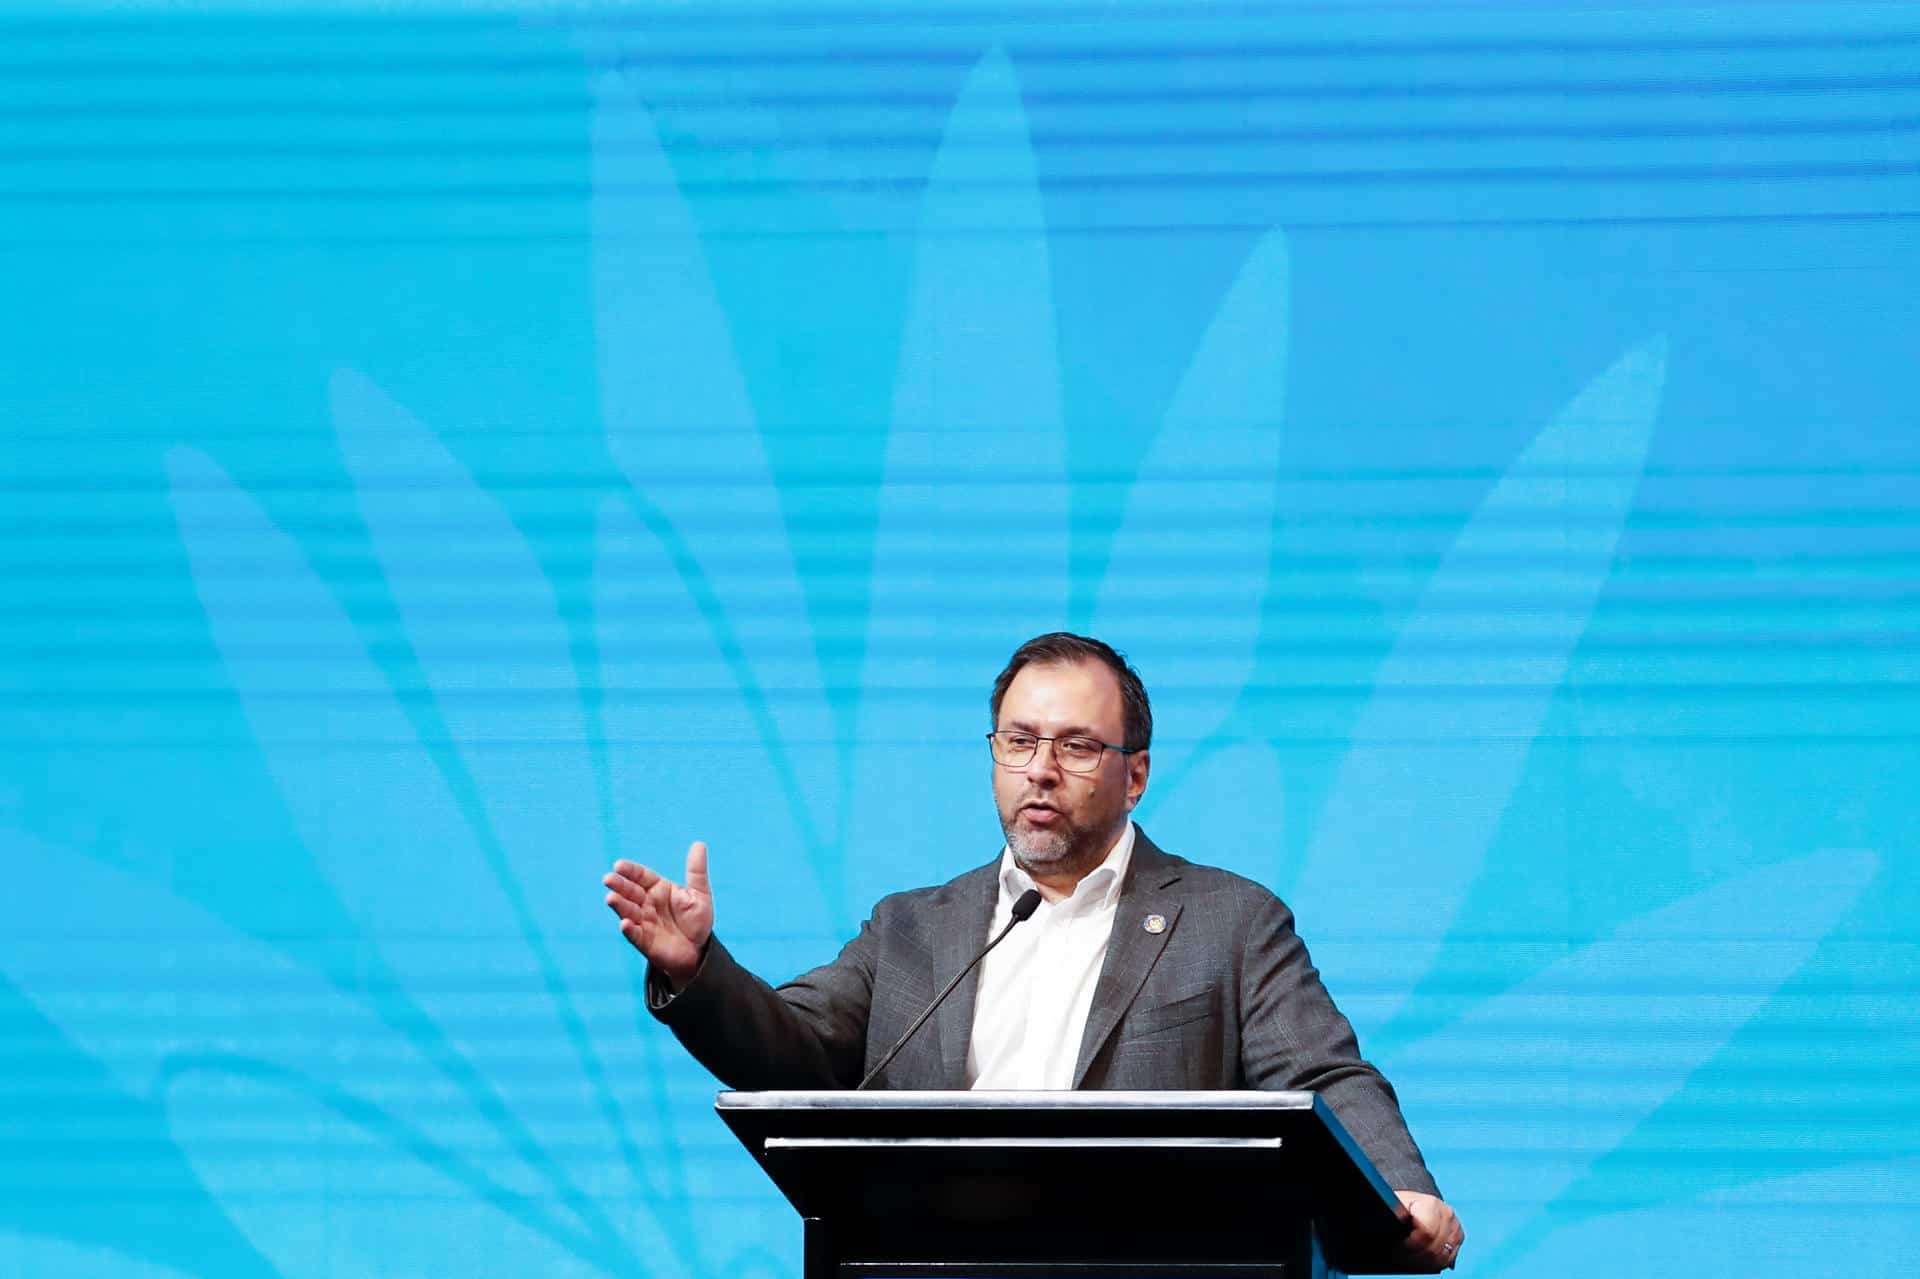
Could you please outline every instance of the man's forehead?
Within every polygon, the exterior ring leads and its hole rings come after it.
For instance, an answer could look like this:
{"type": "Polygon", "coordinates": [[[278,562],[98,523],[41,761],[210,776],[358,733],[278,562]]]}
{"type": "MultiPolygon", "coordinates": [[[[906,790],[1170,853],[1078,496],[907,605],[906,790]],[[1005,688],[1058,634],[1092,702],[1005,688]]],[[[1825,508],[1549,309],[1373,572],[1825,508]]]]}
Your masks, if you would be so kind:
{"type": "Polygon", "coordinates": [[[1056,720],[1070,720],[1077,727],[1117,730],[1121,725],[1123,701],[1117,676],[1102,663],[1087,661],[1033,663],[1021,669],[1010,684],[1001,708],[1003,721],[1016,716],[1039,715],[1056,720]]]}

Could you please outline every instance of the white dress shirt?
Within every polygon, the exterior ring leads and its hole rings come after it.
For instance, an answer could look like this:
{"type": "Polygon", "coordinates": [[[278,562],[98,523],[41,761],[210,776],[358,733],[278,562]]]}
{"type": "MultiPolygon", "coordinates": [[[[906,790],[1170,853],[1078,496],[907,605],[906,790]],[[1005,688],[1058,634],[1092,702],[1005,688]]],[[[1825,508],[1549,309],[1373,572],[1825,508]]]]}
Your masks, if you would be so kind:
{"type": "MultiPolygon", "coordinates": [[[[1031,918],[1014,929],[982,962],[967,1061],[967,1081],[975,1089],[1069,1089],[1111,931],[1121,888],[1134,845],[1135,829],[1131,821],[1101,864],[1081,879],[1070,896],[1058,902],[1043,901],[1031,918]]],[[[1009,849],[1002,849],[998,899],[989,936],[997,935],[1010,918],[1013,901],[1036,884],[1014,861],[1009,849]]]]}

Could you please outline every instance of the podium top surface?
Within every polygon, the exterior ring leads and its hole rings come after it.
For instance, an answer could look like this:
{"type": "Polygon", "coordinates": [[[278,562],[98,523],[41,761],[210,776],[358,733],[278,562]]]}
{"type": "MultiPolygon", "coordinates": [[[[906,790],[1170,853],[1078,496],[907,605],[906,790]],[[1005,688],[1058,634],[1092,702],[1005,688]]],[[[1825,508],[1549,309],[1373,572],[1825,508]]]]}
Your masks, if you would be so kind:
{"type": "Polygon", "coordinates": [[[1295,1112],[1325,1108],[1315,1093],[1303,1091],[1149,1090],[1142,1091],[1068,1090],[1026,1091],[954,1090],[796,1091],[720,1092],[715,1105],[721,1112],[774,1110],[897,1111],[957,1110],[966,1111],[1174,1111],[1295,1112]]]}
{"type": "Polygon", "coordinates": [[[1329,1165],[1385,1203],[1396,1202],[1383,1179],[1325,1101],[1312,1091],[1041,1090],[1037,1091],[930,1090],[822,1091],[721,1092],[715,1100],[717,1114],[763,1162],[769,1142],[847,1140],[1101,1140],[1109,1142],[1223,1141],[1256,1142],[1290,1150],[1289,1163],[1309,1157],[1324,1169],[1329,1165]]]}
{"type": "Polygon", "coordinates": [[[1327,1104],[1315,1093],[1304,1091],[1185,1091],[1061,1090],[1027,1091],[933,1090],[723,1092],[715,1099],[718,1115],[757,1153],[767,1138],[791,1139],[834,1135],[875,1139],[984,1137],[1075,1138],[1267,1138],[1297,1143],[1308,1138],[1343,1150],[1347,1159],[1372,1173],[1372,1166],[1327,1104]]]}

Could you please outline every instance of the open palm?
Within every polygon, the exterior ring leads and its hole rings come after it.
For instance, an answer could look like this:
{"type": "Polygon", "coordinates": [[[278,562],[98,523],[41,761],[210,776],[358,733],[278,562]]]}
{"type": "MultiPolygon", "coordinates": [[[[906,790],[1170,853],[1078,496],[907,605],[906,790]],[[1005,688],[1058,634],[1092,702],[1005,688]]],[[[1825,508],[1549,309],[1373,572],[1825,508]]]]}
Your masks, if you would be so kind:
{"type": "Polygon", "coordinates": [[[676,883],[644,865],[620,859],[602,882],[608,890],[606,903],[619,919],[622,935],[679,989],[696,973],[715,916],[708,872],[706,845],[696,840],[688,849],[684,884],[676,883]]]}

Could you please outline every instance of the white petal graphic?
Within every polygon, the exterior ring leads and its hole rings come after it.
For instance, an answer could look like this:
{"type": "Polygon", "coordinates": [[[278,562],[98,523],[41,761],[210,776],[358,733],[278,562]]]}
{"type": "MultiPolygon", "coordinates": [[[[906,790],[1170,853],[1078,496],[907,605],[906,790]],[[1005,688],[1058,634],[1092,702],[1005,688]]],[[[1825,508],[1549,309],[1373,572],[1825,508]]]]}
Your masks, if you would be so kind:
{"type": "MultiPolygon", "coordinates": [[[[491,1202],[393,1142],[391,1135],[366,1129],[358,1116],[321,1104],[294,1083],[300,1077],[254,1076],[227,1069],[195,1068],[169,1077],[163,1095],[172,1132],[198,1175],[250,1241],[290,1279],[351,1274],[526,1274],[584,1276],[610,1273],[578,1255],[592,1247],[580,1238],[562,1241],[516,1217],[509,1203],[491,1202]]],[[[629,1262],[612,1273],[644,1273],[629,1262]]]]}
{"type": "Polygon", "coordinates": [[[788,782],[781,791],[796,794],[814,854],[837,847],[838,762],[805,600],[792,558],[786,518],[751,407],[724,309],[713,287],[698,234],[646,107],[618,76],[608,75],[595,84],[593,217],[596,337],[603,417],[610,450],[636,492],[666,521],[689,559],[676,566],[711,595],[702,608],[788,782]]]}
{"type": "Polygon", "coordinates": [[[1802,964],[1873,879],[1879,859],[1870,851],[1835,849],[1766,867],[1632,920],[1617,933],[1554,964],[1383,1063],[1390,1077],[1401,1081],[1411,1124],[1444,1160],[1474,1170],[1446,1187],[1451,1196],[1472,1207],[1474,1256],[1492,1262],[1505,1239],[1549,1204],[1600,1156],[1615,1147],[1727,1042],[1802,964]]]}
{"type": "Polygon", "coordinates": [[[1686,1201],[1588,1217],[1558,1229],[1499,1271],[1519,1275],[1553,1275],[1577,1279],[1625,1274],[1682,1274],[1696,1277],[1790,1275],[1818,1279],[1904,1279],[1920,1246],[1920,1158],[1859,1163],[1752,1183],[1686,1201]]]}
{"type": "MultiPolygon", "coordinates": [[[[716,899],[716,929],[750,968],[776,982],[820,962],[843,941],[801,835],[778,797],[781,785],[749,706],[659,538],[618,498],[601,505],[593,586],[604,734],[621,854],[681,879],[686,846],[696,838],[708,842],[716,899]]],[[[653,1098],[653,1109],[635,1137],[674,1249],[698,1274],[718,1272],[698,1259],[717,1250],[734,1259],[765,1243],[752,1235],[785,1219],[774,1213],[750,1214],[722,1223],[712,1217],[716,1193],[731,1202],[741,1186],[759,1185],[759,1174],[729,1142],[715,1153],[712,1111],[687,1099],[710,1096],[711,1080],[657,1025],[624,1027],[646,1059],[624,1079],[630,1093],[653,1098]],[[684,1152],[703,1147],[695,1168],[684,1152]]],[[[622,939],[609,915],[599,936],[635,978],[644,963],[622,939]]]]}
{"type": "Polygon", "coordinates": [[[527,543],[503,511],[429,430],[360,374],[342,369],[331,385],[336,428],[369,533],[418,660],[497,844],[484,848],[568,1035],[543,1047],[548,1087],[566,1087],[588,1109],[565,1118],[548,1145],[572,1153],[579,1182],[624,1194],[618,1171],[636,1162],[615,1141],[625,1130],[614,1084],[636,1061],[631,1032],[638,1008],[619,965],[621,948],[582,933],[594,922],[595,887],[608,866],[576,672],[551,586],[527,543]]]}
{"type": "Polygon", "coordinates": [[[1169,781],[1175,779],[1192,749],[1218,728],[1252,675],[1263,596],[1269,582],[1286,371],[1291,266],[1285,236],[1272,231],[1257,244],[1208,328],[1133,484],[1101,589],[1092,632],[1126,653],[1152,690],[1155,718],[1153,768],[1169,781]]]}
{"type": "Polygon", "coordinates": [[[1194,765],[1141,821],[1158,845],[1176,854],[1236,872],[1261,883],[1273,884],[1283,853],[1285,811],[1279,758],[1266,742],[1238,742],[1201,754],[1194,765]],[[1253,843],[1223,847],[1218,836],[1223,824],[1257,833],[1253,843]]]}
{"type": "Polygon", "coordinates": [[[543,1186],[461,1086],[434,1065],[420,1046],[317,974],[151,883],[15,831],[0,830],[0,859],[10,868],[5,927],[0,927],[0,969],[72,1043],[97,1059],[129,1094],[148,1097],[169,1057],[241,1053],[269,1068],[314,1074],[376,1111],[413,1117],[426,1140],[506,1193],[537,1194],[543,1186]]]}
{"type": "Polygon", "coordinates": [[[0,1272],[17,1279],[191,1279],[186,1272],[134,1257],[108,1248],[88,1246],[47,1237],[0,1230],[0,1272]]]}
{"type": "MultiPolygon", "coordinates": [[[[751,966],[775,981],[817,964],[841,939],[799,833],[779,801],[780,785],[749,706],[657,537],[617,498],[603,505],[594,583],[604,705],[602,712],[622,854],[681,879],[686,847],[696,838],[707,841],[716,900],[716,926],[751,966]]],[[[631,967],[639,962],[608,917],[604,942],[631,967]]]]}
{"type": "Polygon", "coordinates": [[[1048,249],[1028,138],[1020,98],[1006,55],[994,50],[974,69],[953,111],[925,195],[878,514],[858,739],[863,743],[850,819],[849,893],[861,911],[882,892],[951,874],[955,857],[976,846],[983,861],[1000,838],[979,792],[968,796],[952,780],[971,771],[987,780],[985,689],[1015,643],[1064,622],[1068,587],[1068,484],[1048,249]],[[997,149],[977,145],[988,134],[1007,140],[997,149]],[[1022,618],[1017,635],[1005,631],[1008,615],[1022,618]]]}
{"type": "MultiPolygon", "coordinates": [[[[1504,812],[1536,733],[1561,684],[1569,656],[1584,633],[1642,471],[1664,379],[1665,342],[1656,338],[1624,356],[1583,391],[1515,460],[1450,548],[1382,667],[1310,846],[1306,867],[1292,897],[1303,918],[1313,919],[1317,936],[1391,943],[1402,966],[1402,995],[1373,1004],[1368,1023],[1390,1016],[1437,954],[1504,812]],[[1472,603],[1486,589],[1486,555],[1518,554],[1543,567],[1505,573],[1505,586],[1537,592],[1542,605],[1523,613],[1472,603]],[[1419,891],[1383,892],[1365,868],[1392,849],[1421,849],[1419,891]],[[1510,643],[1485,648],[1481,640],[1533,639],[1527,652],[1515,656],[1510,643]]],[[[1323,945],[1318,949],[1335,989],[1348,985],[1335,950],[1323,945]]]]}
{"type": "MultiPolygon", "coordinates": [[[[344,614],[291,541],[210,460],[183,448],[170,458],[175,508],[204,608],[252,729],[304,841],[403,988],[405,999],[426,1012],[453,1050],[449,1068],[472,1067],[467,1080],[478,1098],[498,1097],[508,1105],[515,1130],[524,1133],[526,1119],[541,1115],[543,1133],[583,1148],[605,1133],[606,1117],[587,1083],[526,930],[469,823],[344,614]]],[[[619,1184],[624,1169],[601,1158],[586,1185],[619,1184]]],[[[530,1140],[524,1145],[530,1163],[551,1165],[530,1140]]],[[[591,898],[597,875],[581,889],[591,898]]]]}

